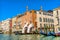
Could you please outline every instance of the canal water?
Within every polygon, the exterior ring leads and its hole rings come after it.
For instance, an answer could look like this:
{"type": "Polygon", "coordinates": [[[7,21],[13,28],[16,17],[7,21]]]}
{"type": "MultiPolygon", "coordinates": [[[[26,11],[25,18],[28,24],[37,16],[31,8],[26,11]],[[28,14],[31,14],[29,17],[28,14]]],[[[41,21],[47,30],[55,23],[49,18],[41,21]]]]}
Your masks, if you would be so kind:
{"type": "Polygon", "coordinates": [[[0,34],[0,40],[60,40],[60,37],[48,36],[41,35],[37,34],[27,35],[17,35],[11,34],[13,35],[4,34],[0,34]]]}

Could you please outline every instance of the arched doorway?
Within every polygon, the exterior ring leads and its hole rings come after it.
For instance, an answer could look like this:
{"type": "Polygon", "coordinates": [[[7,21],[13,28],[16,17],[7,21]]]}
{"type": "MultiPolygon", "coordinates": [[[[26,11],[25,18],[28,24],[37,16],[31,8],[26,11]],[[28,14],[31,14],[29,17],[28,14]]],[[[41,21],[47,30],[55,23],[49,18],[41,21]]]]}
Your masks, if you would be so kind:
{"type": "Polygon", "coordinates": [[[34,33],[33,32],[34,27],[31,27],[30,29],[30,33],[34,33]]]}
{"type": "Polygon", "coordinates": [[[27,29],[29,28],[25,27],[24,33],[27,33],[27,29]]]}

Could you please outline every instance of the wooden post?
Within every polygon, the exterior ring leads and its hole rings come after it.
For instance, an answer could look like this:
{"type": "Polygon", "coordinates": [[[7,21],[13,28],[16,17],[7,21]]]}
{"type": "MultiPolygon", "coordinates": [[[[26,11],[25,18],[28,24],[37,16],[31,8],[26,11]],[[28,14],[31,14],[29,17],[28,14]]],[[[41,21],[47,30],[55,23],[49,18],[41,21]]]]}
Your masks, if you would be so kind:
{"type": "Polygon", "coordinates": [[[9,22],[10,25],[9,30],[10,31],[9,34],[12,34],[12,18],[9,22]]]}

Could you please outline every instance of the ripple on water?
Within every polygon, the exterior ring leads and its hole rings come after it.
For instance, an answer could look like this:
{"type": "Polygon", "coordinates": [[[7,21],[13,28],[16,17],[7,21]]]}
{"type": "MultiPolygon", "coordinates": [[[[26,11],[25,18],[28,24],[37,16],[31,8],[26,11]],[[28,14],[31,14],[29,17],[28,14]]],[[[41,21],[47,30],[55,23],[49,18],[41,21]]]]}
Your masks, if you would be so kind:
{"type": "Polygon", "coordinates": [[[52,40],[60,40],[60,37],[56,37],[52,40]]]}
{"type": "Polygon", "coordinates": [[[13,35],[15,34],[10,35],[4,34],[0,34],[0,40],[60,40],[60,37],[49,36],[39,35],[34,34],[32,35],[13,35]]]}

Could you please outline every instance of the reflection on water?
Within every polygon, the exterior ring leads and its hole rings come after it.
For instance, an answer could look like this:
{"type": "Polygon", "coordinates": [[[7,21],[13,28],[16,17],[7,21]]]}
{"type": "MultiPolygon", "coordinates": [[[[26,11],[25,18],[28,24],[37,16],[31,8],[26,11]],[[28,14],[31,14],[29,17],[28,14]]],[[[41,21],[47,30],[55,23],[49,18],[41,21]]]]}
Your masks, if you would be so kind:
{"type": "Polygon", "coordinates": [[[30,35],[13,35],[15,34],[10,35],[4,34],[0,34],[0,40],[60,40],[60,37],[49,36],[39,35],[34,34],[30,35]]]}

